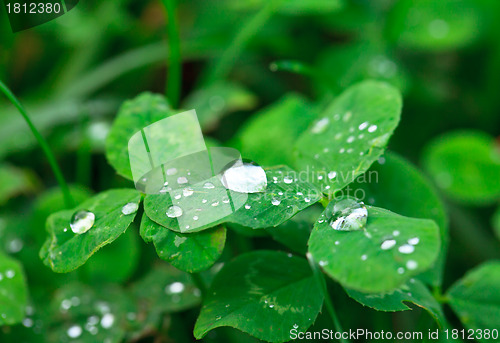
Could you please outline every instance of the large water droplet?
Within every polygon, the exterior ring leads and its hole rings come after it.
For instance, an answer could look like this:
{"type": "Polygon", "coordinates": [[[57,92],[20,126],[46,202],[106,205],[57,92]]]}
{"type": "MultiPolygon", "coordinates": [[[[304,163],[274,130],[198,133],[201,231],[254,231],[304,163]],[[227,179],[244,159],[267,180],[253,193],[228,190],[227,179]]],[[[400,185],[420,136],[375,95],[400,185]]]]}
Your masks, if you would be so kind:
{"type": "Polygon", "coordinates": [[[176,206],[174,205],[169,208],[166,213],[168,217],[172,218],[176,218],[181,216],[183,213],[182,209],[178,206],[176,206]]]}
{"type": "Polygon", "coordinates": [[[341,231],[351,231],[360,230],[364,228],[366,224],[368,213],[366,208],[362,202],[359,202],[353,199],[344,199],[336,203],[333,208],[332,218],[330,222],[330,225],[333,229],[341,231]]]}
{"type": "Polygon", "coordinates": [[[129,215],[137,212],[139,206],[138,204],[134,202],[130,202],[123,206],[121,212],[125,215],[129,215]]]}
{"type": "Polygon", "coordinates": [[[84,210],[79,210],[74,213],[72,217],[70,222],[70,226],[73,232],[77,234],[82,234],[86,232],[91,229],[95,221],[95,217],[94,213],[84,210]]]}
{"type": "Polygon", "coordinates": [[[249,163],[243,163],[239,161],[229,168],[225,170],[222,175],[221,180],[224,186],[225,187],[236,192],[245,193],[252,193],[263,192],[267,186],[267,179],[266,174],[262,167],[249,163]]]}

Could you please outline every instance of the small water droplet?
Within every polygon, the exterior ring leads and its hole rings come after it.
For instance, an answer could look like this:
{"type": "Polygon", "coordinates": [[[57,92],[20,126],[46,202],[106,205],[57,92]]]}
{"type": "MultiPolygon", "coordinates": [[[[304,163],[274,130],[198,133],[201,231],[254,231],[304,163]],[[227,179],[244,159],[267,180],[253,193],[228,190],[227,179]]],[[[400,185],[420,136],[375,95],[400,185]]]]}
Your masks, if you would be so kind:
{"type": "Polygon", "coordinates": [[[185,197],[191,196],[194,192],[194,190],[193,189],[188,187],[189,188],[184,188],[183,191],[184,198],[185,197]]]}
{"type": "Polygon", "coordinates": [[[328,262],[326,261],[321,260],[321,261],[318,262],[318,264],[322,267],[326,266],[327,264],[328,266],[328,262]]]}
{"type": "Polygon", "coordinates": [[[307,197],[305,197],[304,200],[307,204],[308,203],[311,201],[311,198],[307,197]]]}
{"type": "Polygon", "coordinates": [[[365,261],[367,259],[367,255],[365,254],[361,256],[361,260],[365,261]]]}
{"type": "Polygon", "coordinates": [[[246,208],[244,209],[250,209],[251,207],[251,205],[247,204],[246,203],[244,207],[246,208]]]}
{"type": "Polygon", "coordinates": [[[174,206],[176,205],[172,206],[167,210],[166,215],[171,218],[175,218],[180,217],[183,213],[182,209],[178,206],[174,206]]]}
{"type": "Polygon", "coordinates": [[[228,197],[224,197],[222,200],[222,202],[227,204],[227,203],[231,202],[230,201],[228,197]]]}
{"type": "Polygon", "coordinates": [[[188,179],[186,177],[182,176],[177,178],[177,183],[180,184],[184,184],[188,183],[188,179]]]}
{"type": "Polygon", "coordinates": [[[168,294],[178,294],[183,292],[185,288],[185,286],[183,283],[179,282],[175,282],[169,285],[165,288],[165,292],[168,294]]]}
{"type": "Polygon", "coordinates": [[[364,228],[366,224],[368,213],[366,208],[362,202],[359,202],[353,199],[348,198],[338,201],[333,207],[331,217],[330,225],[333,229],[341,231],[351,231],[360,230],[364,228]]]}
{"type": "Polygon", "coordinates": [[[213,183],[207,182],[206,182],[203,187],[203,188],[208,189],[214,189],[215,187],[213,183]]]}
{"type": "Polygon", "coordinates": [[[409,239],[408,242],[410,245],[417,245],[419,242],[419,238],[417,237],[416,237],[409,239]]]}
{"type": "Polygon", "coordinates": [[[273,198],[271,202],[272,204],[272,205],[276,206],[280,205],[281,201],[279,199],[273,198]]]}
{"type": "Polygon", "coordinates": [[[337,173],[334,171],[330,171],[328,174],[328,178],[330,179],[334,179],[336,177],[337,173]]]}
{"type": "Polygon", "coordinates": [[[350,136],[349,138],[348,136],[347,143],[352,143],[355,139],[355,137],[354,136],[350,136]]]}
{"type": "Polygon", "coordinates": [[[377,125],[372,125],[368,128],[368,132],[372,133],[376,131],[377,129],[377,125]]]}
{"type": "Polygon", "coordinates": [[[405,254],[409,254],[413,253],[415,249],[413,245],[406,244],[401,246],[400,245],[399,250],[398,248],[399,252],[405,254]]]}
{"type": "Polygon", "coordinates": [[[197,221],[199,218],[198,216],[193,216],[193,220],[197,221]]]}
{"type": "Polygon", "coordinates": [[[221,177],[221,180],[225,188],[241,193],[254,193],[263,192],[267,186],[267,177],[263,168],[257,165],[250,163],[243,163],[239,161],[232,166],[224,171],[221,177]]]}
{"type": "Polygon", "coordinates": [[[78,234],[82,234],[86,232],[91,229],[95,221],[95,217],[94,213],[84,210],[79,210],[74,213],[71,219],[70,224],[71,229],[74,233],[78,234]]]}
{"type": "Polygon", "coordinates": [[[329,118],[325,118],[327,117],[321,119],[315,123],[311,130],[311,132],[316,134],[321,133],[325,131],[329,123],[329,118]]]}
{"type": "Polygon", "coordinates": [[[67,335],[71,338],[78,338],[82,333],[82,328],[78,325],[72,325],[67,331],[67,335]]]}
{"type": "Polygon", "coordinates": [[[211,205],[215,207],[219,205],[219,201],[214,201],[211,205]]]}
{"type": "Polygon", "coordinates": [[[177,169],[175,168],[168,168],[166,172],[168,176],[175,175],[177,173],[177,169]]]}
{"type": "Polygon", "coordinates": [[[393,231],[393,236],[397,237],[398,235],[399,237],[400,232],[398,230],[394,230],[396,231],[393,231]]]}
{"type": "Polygon", "coordinates": [[[405,271],[405,269],[401,267],[397,269],[397,271],[399,274],[403,274],[405,271]]]}
{"type": "Polygon", "coordinates": [[[134,202],[130,202],[123,206],[121,212],[125,215],[129,215],[137,212],[139,206],[138,204],[134,202]]]}
{"type": "Polygon", "coordinates": [[[362,122],[364,123],[360,124],[358,128],[360,129],[358,130],[363,130],[368,127],[369,123],[367,122],[362,122]]]}
{"type": "Polygon", "coordinates": [[[115,319],[114,315],[110,313],[107,313],[103,315],[103,316],[100,323],[103,328],[106,329],[110,328],[113,324],[115,319]]]}
{"type": "Polygon", "coordinates": [[[396,241],[392,239],[388,239],[388,240],[383,241],[381,245],[381,249],[383,250],[387,250],[395,246],[396,245],[396,241]]]}
{"type": "Polygon", "coordinates": [[[274,308],[275,305],[274,304],[270,304],[269,307],[270,308],[274,308]]]}
{"type": "Polygon", "coordinates": [[[299,325],[298,324],[294,324],[293,327],[294,329],[298,329],[299,327],[299,325]]]}
{"type": "Polygon", "coordinates": [[[176,194],[174,197],[174,199],[178,200],[183,196],[180,194],[176,194]]]}
{"type": "Polygon", "coordinates": [[[202,199],[202,203],[206,203],[209,201],[206,199],[202,199]]]}
{"type": "Polygon", "coordinates": [[[409,260],[408,262],[407,260],[406,267],[410,270],[414,270],[418,267],[418,263],[417,262],[413,260],[409,260]]]}
{"type": "Polygon", "coordinates": [[[220,320],[221,318],[220,314],[219,316],[218,314],[215,318],[216,321],[220,320]]]}
{"type": "Polygon", "coordinates": [[[343,117],[343,121],[346,122],[350,120],[352,116],[352,112],[349,111],[345,113],[343,117]]]}
{"type": "Polygon", "coordinates": [[[5,276],[10,279],[12,279],[15,275],[15,274],[14,270],[9,269],[9,271],[8,269],[5,273],[5,276]]]}

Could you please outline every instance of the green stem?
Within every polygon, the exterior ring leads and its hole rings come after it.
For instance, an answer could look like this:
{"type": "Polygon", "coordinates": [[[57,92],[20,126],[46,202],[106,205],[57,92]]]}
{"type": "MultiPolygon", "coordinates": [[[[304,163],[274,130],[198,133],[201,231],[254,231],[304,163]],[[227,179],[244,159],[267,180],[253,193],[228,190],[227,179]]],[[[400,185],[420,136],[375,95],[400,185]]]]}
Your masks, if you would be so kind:
{"type": "Polygon", "coordinates": [[[306,255],[312,270],[317,283],[321,290],[324,296],[325,301],[325,305],[333,322],[335,328],[337,332],[341,333],[341,337],[340,341],[344,343],[348,343],[350,341],[342,337],[343,330],[334,308],[333,303],[327,289],[326,285],[326,281],[318,265],[310,253],[308,252],[306,255]]]}
{"type": "Polygon", "coordinates": [[[251,18],[246,22],[242,24],[242,28],[238,32],[229,46],[223,53],[219,60],[217,62],[214,68],[211,69],[205,80],[205,84],[210,84],[220,79],[223,79],[229,72],[248,42],[264,25],[276,10],[283,0],[271,0],[258,11],[256,15],[251,18]]]}
{"type": "Polygon", "coordinates": [[[176,14],[176,0],[162,0],[166,10],[167,18],[167,27],[169,51],[170,52],[167,75],[166,88],[166,94],[173,108],[177,108],[179,103],[181,87],[182,63],[181,64],[180,42],[178,26],[176,14]]]}
{"type": "Polygon", "coordinates": [[[18,110],[28,125],[43,151],[46,157],[60,187],[64,197],[65,203],[67,208],[70,208],[74,206],[74,202],[72,198],[67,184],[65,180],[53,154],[47,142],[39,132],[34,125],[23,106],[15,96],[5,84],[0,80],[0,90],[8,99],[18,110]]]}

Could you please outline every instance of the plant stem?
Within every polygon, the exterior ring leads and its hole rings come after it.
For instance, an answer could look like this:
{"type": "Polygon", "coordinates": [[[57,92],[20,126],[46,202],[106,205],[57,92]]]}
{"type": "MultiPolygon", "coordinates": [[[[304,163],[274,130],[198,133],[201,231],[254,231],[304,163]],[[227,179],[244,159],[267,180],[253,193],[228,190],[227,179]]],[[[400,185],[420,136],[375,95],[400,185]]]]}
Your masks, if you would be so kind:
{"type": "Polygon", "coordinates": [[[312,270],[317,283],[321,290],[324,296],[325,301],[325,305],[333,322],[335,328],[337,332],[341,333],[341,337],[340,341],[344,343],[348,343],[350,341],[342,337],[343,330],[334,308],[333,303],[327,289],[326,281],[318,265],[310,253],[308,252],[306,255],[312,270]]]}
{"type": "Polygon", "coordinates": [[[242,27],[229,46],[224,52],[213,68],[210,71],[205,80],[205,84],[210,84],[226,76],[245,47],[248,42],[268,20],[276,10],[283,0],[269,0],[257,13],[257,14],[241,25],[242,27]]]}
{"type": "Polygon", "coordinates": [[[5,84],[0,80],[0,90],[17,109],[24,119],[38,142],[44,153],[54,174],[63,194],[65,202],[66,207],[69,208],[74,207],[74,202],[69,190],[69,188],[65,180],[53,154],[47,142],[39,132],[34,125],[23,106],[15,96],[5,84]]]}
{"type": "Polygon", "coordinates": [[[181,87],[182,63],[181,64],[180,42],[178,24],[176,14],[176,0],[162,0],[166,10],[167,18],[167,27],[169,51],[170,53],[168,67],[166,86],[166,94],[173,108],[177,108],[179,103],[181,87]]]}

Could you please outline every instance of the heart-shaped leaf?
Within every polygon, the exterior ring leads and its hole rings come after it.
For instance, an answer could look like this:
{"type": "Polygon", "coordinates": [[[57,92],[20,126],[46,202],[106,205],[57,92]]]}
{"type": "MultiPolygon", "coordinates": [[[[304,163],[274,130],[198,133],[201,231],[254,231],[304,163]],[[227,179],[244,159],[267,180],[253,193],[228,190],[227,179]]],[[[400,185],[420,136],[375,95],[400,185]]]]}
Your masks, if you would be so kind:
{"type": "Polygon", "coordinates": [[[194,329],[194,334],[197,339],[201,339],[210,330],[223,326],[231,326],[258,338],[270,342],[284,342],[290,340],[290,330],[304,331],[313,323],[321,308],[323,300],[322,292],[316,281],[306,260],[279,252],[271,251],[257,251],[239,256],[234,260],[226,264],[216,276],[204,301],[201,312],[194,329]]]}
{"type": "Polygon", "coordinates": [[[355,180],[355,178],[365,172],[382,153],[399,121],[402,103],[399,91],[386,83],[373,81],[366,81],[350,87],[337,98],[299,139],[296,144],[297,156],[297,164],[300,170],[306,170],[314,183],[320,186],[324,193],[333,194],[355,180]]]}
{"type": "MultiPolygon", "coordinates": [[[[500,328],[500,263],[496,261],[483,264],[469,272],[460,280],[455,283],[447,292],[448,302],[466,328],[476,330],[482,330],[484,334],[486,329],[492,330],[500,328]]],[[[475,336],[481,341],[488,342],[492,341],[484,337],[475,336]]],[[[498,336],[492,340],[498,342],[498,336]]]]}
{"type": "Polygon", "coordinates": [[[20,263],[4,254],[0,252],[0,325],[12,325],[22,321],[25,315],[25,310],[27,303],[27,290],[24,272],[20,263]]]}
{"type": "Polygon", "coordinates": [[[371,205],[387,209],[398,214],[410,217],[432,219],[438,224],[440,230],[441,248],[439,256],[434,267],[419,277],[425,279],[429,283],[436,286],[441,284],[442,275],[448,242],[448,221],[444,207],[437,193],[427,180],[412,164],[396,154],[391,152],[387,152],[380,158],[378,163],[374,163],[368,172],[358,178],[355,184],[348,186],[353,190],[351,194],[361,198],[371,205]],[[408,196],[408,189],[412,189],[412,195],[408,196]]]}
{"type": "Polygon", "coordinates": [[[327,207],[316,223],[309,239],[309,251],[326,273],[345,287],[364,292],[374,293],[391,291],[397,288],[414,276],[429,268],[435,261],[439,251],[440,243],[438,226],[431,220],[405,217],[380,208],[368,207],[368,215],[365,229],[354,231],[340,231],[333,228],[330,224],[337,223],[327,214],[332,212],[336,201],[332,201],[327,207]]]}
{"type": "Polygon", "coordinates": [[[71,271],[82,265],[100,248],[112,242],[122,234],[134,220],[136,212],[126,212],[124,206],[128,204],[137,210],[141,197],[140,193],[131,189],[115,189],[103,192],[87,200],[72,210],[66,210],[55,213],[47,219],[47,229],[49,236],[40,252],[40,256],[46,265],[56,272],[62,273],[71,271]],[[90,229],[82,234],[75,234],[70,227],[73,215],[80,210],[88,211],[94,215],[95,221],[90,229]]]}
{"type": "Polygon", "coordinates": [[[469,131],[462,131],[449,133],[437,139],[429,144],[423,157],[423,163],[425,168],[437,185],[449,196],[460,201],[473,204],[486,204],[496,201],[500,196],[500,151],[496,145],[494,138],[481,132],[469,131]]]}
{"type": "Polygon", "coordinates": [[[132,179],[132,174],[129,155],[129,141],[133,135],[140,131],[145,127],[169,116],[175,113],[171,108],[164,96],[146,92],[141,94],[134,99],[124,102],[119,111],[106,140],[106,157],[108,161],[118,173],[125,178],[132,179]]]}
{"type": "Polygon", "coordinates": [[[145,211],[148,217],[161,225],[178,232],[197,232],[217,225],[224,222],[230,222],[257,229],[277,226],[289,219],[297,213],[320,200],[321,196],[320,191],[311,183],[300,180],[298,173],[287,167],[266,168],[267,187],[263,192],[246,194],[231,191],[228,197],[228,191],[222,184],[219,178],[216,176],[206,181],[211,185],[209,189],[203,183],[187,187],[187,192],[181,189],[175,196],[173,201],[169,194],[147,194],[144,203],[145,211]],[[182,225],[179,224],[178,218],[182,219],[182,225]],[[204,225],[196,226],[203,220],[204,225]],[[239,205],[236,209],[235,204],[239,205]]]}
{"type": "Polygon", "coordinates": [[[181,270],[192,273],[201,271],[207,269],[213,265],[222,253],[225,244],[226,236],[226,230],[223,226],[197,233],[184,234],[172,231],[150,220],[145,213],[142,218],[140,231],[143,239],[147,242],[153,242],[159,257],[167,261],[175,267],[181,270]]]}
{"type": "Polygon", "coordinates": [[[417,279],[412,278],[407,283],[392,291],[385,293],[364,293],[353,290],[345,289],[348,295],[363,305],[370,307],[379,311],[388,311],[392,312],[410,310],[411,308],[404,303],[408,302],[412,303],[426,310],[436,321],[442,328],[446,322],[441,306],[422,282],[417,279]]]}

